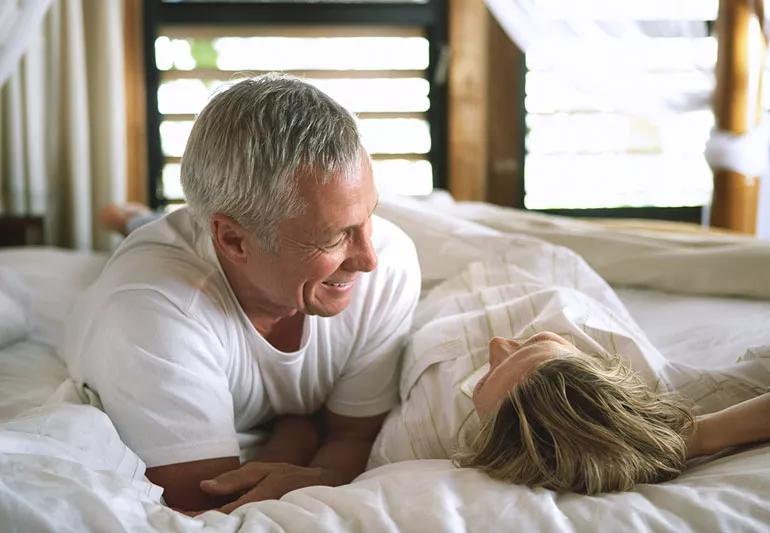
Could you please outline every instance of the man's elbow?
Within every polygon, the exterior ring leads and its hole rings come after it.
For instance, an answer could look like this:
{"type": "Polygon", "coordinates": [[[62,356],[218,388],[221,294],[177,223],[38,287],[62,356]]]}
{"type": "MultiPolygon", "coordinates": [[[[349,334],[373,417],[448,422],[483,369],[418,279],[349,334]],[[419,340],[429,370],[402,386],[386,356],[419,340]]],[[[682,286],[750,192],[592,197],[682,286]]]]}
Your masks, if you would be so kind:
{"type": "Polygon", "coordinates": [[[146,474],[150,481],[164,488],[163,497],[167,506],[185,511],[203,511],[221,507],[234,499],[233,495],[223,496],[212,495],[201,490],[200,482],[206,479],[211,479],[225,472],[238,469],[240,465],[238,457],[224,457],[148,468],[146,474]]]}

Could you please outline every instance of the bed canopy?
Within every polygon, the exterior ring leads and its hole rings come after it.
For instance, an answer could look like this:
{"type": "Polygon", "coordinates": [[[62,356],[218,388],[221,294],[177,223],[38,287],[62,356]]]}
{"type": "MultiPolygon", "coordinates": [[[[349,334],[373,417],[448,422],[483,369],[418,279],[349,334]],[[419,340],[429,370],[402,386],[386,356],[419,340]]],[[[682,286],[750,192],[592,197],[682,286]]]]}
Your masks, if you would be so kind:
{"type": "Polygon", "coordinates": [[[7,80],[17,67],[19,61],[25,52],[29,44],[39,33],[42,21],[50,5],[52,0],[8,0],[0,5],[0,87],[7,80]]]}

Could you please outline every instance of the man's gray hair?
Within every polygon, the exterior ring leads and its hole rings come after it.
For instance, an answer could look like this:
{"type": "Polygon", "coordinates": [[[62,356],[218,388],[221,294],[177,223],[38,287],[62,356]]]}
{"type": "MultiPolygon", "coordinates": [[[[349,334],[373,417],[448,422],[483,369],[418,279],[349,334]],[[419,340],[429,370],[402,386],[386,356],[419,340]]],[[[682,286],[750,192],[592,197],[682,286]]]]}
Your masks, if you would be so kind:
{"type": "Polygon", "coordinates": [[[320,183],[327,183],[341,171],[346,177],[359,165],[360,137],[355,121],[349,112],[320,90],[296,78],[273,74],[243,80],[213,97],[195,121],[182,158],[181,181],[188,205],[197,222],[208,230],[211,216],[216,213],[228,215],[255,234],[262,246],[273,251],[277,251],[276,232],[281,221],[302,214],[304,207],[299,191],[299,179],[314,179],[320,183]]]}

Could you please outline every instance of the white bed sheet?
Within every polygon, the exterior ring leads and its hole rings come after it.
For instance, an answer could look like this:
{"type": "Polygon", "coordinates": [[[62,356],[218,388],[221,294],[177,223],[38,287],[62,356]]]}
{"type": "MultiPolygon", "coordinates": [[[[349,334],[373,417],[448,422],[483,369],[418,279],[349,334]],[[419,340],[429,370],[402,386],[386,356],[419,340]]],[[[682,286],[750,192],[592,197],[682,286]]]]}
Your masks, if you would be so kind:
{"type": "Polygon", "coordinates": [[[0,269],[11,269],[25,281],[29,290],[32,319],[35,327],[31,338],[53,346],[59,345],[63,328],[63,321],[76,297],[100,272],[107,260],[106,255],[72,252],[50,248],[30,248],[5,249],[0,254],[0,269]]]}
{"type": "MultiPolygon", "coordinates": [[[[770,345],[770,302],[738,298],[725,298],[686,295],[649,290],[622,288],[615,291],[652,342],[667,358],[694,366],[712,368],[734,361],[748,349],[764,347],[770,345]]],[[[770,278],[770,265],[768,265],[768,275],[770,278]]]]}
{"type": "MultiPolygon", "coordinates": [[[[0,251],[0,267],[11,264],[31,285],[35,329],[31,339],[0,351],[0,524],[12,524],[18,531],[120,531],[490,531],[494,530],[601,531],[767,531],[770,527],[770,447],[760,446],[692,468],[677,479],[660,485],[641,485],[634,492],[588,497],[506,485],[469,469],[456,469],[447,461],[417,461],[388,465],[366,473],[350,485],[336,488],[311,487],[290,493],[280,500],[247,505],[228,516],[213,511],[191,519],[160,505],[158,491],[137,472],[115,458],[130,457],[130,451],[115,439],[115,430],[94,408],[50,402],[48,406],[29,412],[54,394],[66,374],[52,347],[60,337],[61,322],[74,297],[100,270],[105,258],[50,250],[0,251]]],[[[691,364],[716,365],[733,360],[749,346],[769,343],[770,302],[677,295],[646,290],[622,289],[619,294],[662,353],[691,364]]],[[[392,214],[419,242],[440,237],[448,252],[428,260],[426,272],[428,284],[460,268],[475,244],[493,242],[496,232],[455,218],[436,225],[436,218],[410,211],[401,218],[397,209],[392,214]]]]}

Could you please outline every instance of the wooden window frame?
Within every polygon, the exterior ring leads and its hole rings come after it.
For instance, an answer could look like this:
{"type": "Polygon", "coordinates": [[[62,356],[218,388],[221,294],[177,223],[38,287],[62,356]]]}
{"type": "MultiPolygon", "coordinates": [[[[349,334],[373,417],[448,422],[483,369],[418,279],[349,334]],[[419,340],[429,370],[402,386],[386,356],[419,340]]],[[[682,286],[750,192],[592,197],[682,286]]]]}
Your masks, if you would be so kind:
{"type": "MultiPolygon", "coordinates": [[[[510,39],[481,0],[450,0],[450,28],[452,55],[449,80],[449,173],[448,188],[457,200],[484,201],[499,205],[524,209],[526,152],[525,143],[526,133],[525,84],[527,69],[524,55],[510,39]],[[475,39],[468,43],[471,34],[475,39]]],[[[646,207],[614,207],[587,209],[530,209],[536,212],[578,217],[644,218],[701,223],[704,215],[702,206],[646,207]]],[[[713,24],[707,21],[709,31],[713,24]]]]}
{"type": "Polygon", "coordinates": [[[431,149],[427,157],[432,166],[434,188],[446,188],[446,105],[445,60],[447,37],[447,23],[446,0],[430,0],[426,3],[363,2],[290,4],[279,2],[164,2],[160,0],[144,0],[144,51],[146,87],[147,163],[148,202],[152,208],[160,208],[169,203],[163,192],[161,174],[166,159],[162,152],[160,134],[161,115],[158,109],[157,93],[161,75],[156,65],[154,44],[160,27],[203,24],[224,27],[238,27],[250,22],[268,25],[284,25],[313,27],[326,25],[345,26],[365,26],[422,27],[429,42],[429,62],[426,73],[429,84],[430,107],[427,114],[431,138],[431,149]]]}

